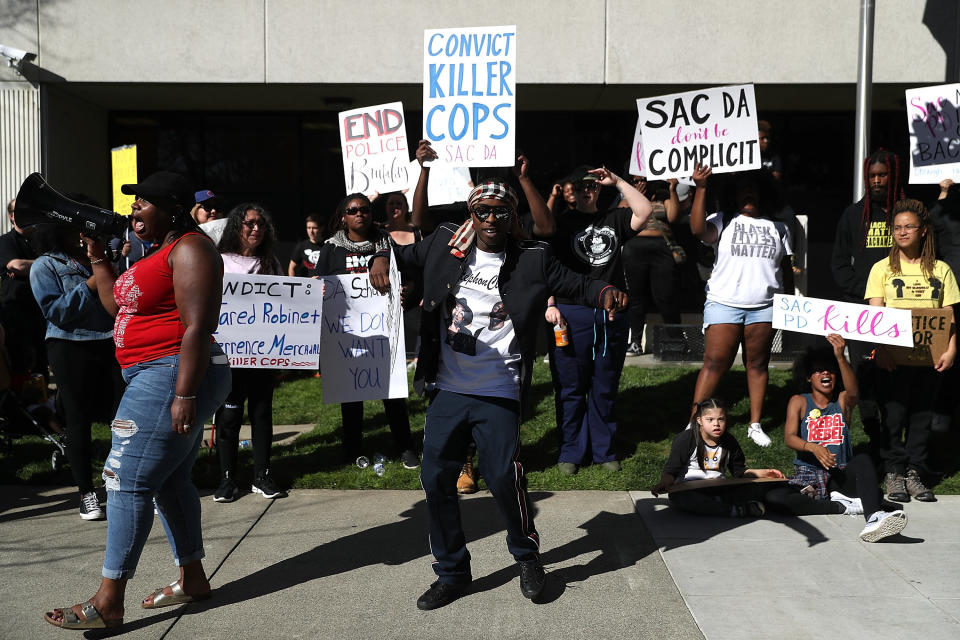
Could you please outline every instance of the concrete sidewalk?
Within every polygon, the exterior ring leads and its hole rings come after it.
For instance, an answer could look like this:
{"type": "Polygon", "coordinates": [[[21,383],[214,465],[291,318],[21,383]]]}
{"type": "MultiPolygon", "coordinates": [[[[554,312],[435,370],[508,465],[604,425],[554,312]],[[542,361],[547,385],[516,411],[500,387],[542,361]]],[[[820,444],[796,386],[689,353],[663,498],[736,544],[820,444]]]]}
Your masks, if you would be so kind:
{"type": "MultiPolygon", "coordinates": [[[[907,534],[885,544],[867,545],[855,539],[863,520],[837,516],[755,521],[699,518],[668,510],[663,501],[643,492],[533,492],[550,582],[541,602],[532,604],[519,594],[517,569],[507,553],[496,505],[486,491],[463,500],[462,510],[473,561],[474,588],[465,598],[434,612],[418,612],[414,602],[432,580],[423,493],[404,491],[292,491],[289,498],[270,502],[251,494],[225,506],[203,497],[206,567],[216,592],[208,602],[151,611],[140,610],[138,599],[177,576],[161,527],[156,523],[128,591],[124,638],[494,638],[732,638],[736,637],[827,638],[960,637],[960,496],[946,496],[937,504],[910,504],[907,534]]],[[[84,600],[97,590],[107,524],[79,520],[72,490],[3,486],[0,502],[0,553],[3,638],[37,638],[63,634],[41,621],[43,610],[84,600]]]]}

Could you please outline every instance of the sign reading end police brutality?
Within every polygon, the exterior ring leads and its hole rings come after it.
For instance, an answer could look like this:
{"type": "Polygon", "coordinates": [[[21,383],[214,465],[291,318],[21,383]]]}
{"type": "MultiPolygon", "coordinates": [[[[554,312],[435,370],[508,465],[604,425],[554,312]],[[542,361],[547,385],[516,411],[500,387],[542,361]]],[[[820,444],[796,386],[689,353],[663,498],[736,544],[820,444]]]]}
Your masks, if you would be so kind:
{"type": "Polygon", "coordinates": [[[426,30],[424,34],[424,67],[423,86],[424,138],[430,141],[439,158],[434,162],[455,166],[513,166],[515,160],[516,70],[516,26],[488,27],[426,30]]]}
{"type": "Polygon", "coordinates": [[[245,274],[225,273],[219,323],[215,338],[229,359],[231,368],[316,369],[319,363],[319,350],[322,298],[320,282],[311,279],[245,274]]]}
{"type": "Polygon", "coordinates": [[[640,127],[642,134],[645,162],[641,163],[650,179],[663,179],[687,177],[693,174],[696,165],[700,164],[711,167],[714,174],[761,168],[755,101],[753,85],[748,84],[714,88],[637,100],[640,127]]]}
{"type": "Polygon", "coordinates": [[[339,113],[340,134],[346,189],[346,193],[363,193],[368,195],[406,189],[409,182],[409,156],[402,102],[360,108],[339,113]]]}
{"type": "MultiPolygon", "coordinates": [[[[324,280],[324,298],[320,364],[323,381],[322,403],[326,404],[389,398],[404,398],[408,395],[402,315],[398,295],[382,295],[370,286],[368,274],[328,276],[324,280]]],[[[391,291],[400,292],[399,272],[391,268],[391,291]]]]}

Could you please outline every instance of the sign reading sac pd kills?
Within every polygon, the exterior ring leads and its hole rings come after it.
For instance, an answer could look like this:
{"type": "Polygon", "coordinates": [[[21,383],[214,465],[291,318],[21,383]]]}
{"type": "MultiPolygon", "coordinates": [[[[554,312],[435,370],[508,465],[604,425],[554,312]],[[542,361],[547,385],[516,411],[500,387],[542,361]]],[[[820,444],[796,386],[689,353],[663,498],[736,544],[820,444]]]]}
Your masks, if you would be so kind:
{"type": "Polygon", "coordinates": [[[237,274],[225,273],[218,331],[213,335],[229,359],[231,368],[317,369],[319,362],[322,308],[322,288],[319,281],[311,279],[250,274],[237,274]]]}
{"type": "Polygon", "coordinates": [[[436,163],[454,166],[513,166],[515,159],[516,81],[516,26],[499,26],[428,30],[424,31],[423,134],[438,154],[436,163]]]}
{"type": "Polygon", "coordinates": [[[641,165],[649,179],[665,179],[691,176],[697,164],[711,167],[714,174],[757,169],[761,167],[755,100],[753,84],[712,88],[637,100],[645,160],[641,165]]]}
{"type": "Polygon", "coordinates": [[[356,109],[339,113],[339,125],[346,189],[346,193],[363,193],[368,195],[406,189],[409,182],[409,156],[402,102],[386,104],[356,109]]]}

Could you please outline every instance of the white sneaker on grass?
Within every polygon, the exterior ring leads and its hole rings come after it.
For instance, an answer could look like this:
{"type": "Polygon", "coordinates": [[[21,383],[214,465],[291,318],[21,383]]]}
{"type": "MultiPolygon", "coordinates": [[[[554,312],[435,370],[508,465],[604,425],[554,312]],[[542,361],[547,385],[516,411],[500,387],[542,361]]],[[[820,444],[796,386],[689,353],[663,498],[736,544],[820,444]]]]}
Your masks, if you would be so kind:
{"type": "Polygon", "coordinates": [[[898,534],[904,529],[907,523],[907,515],[901,510],[890,512],[878,511],[870,515],[864,528],[859,534],[859,538],[865,542],[876,542],[884,538],[898,534]]]}
{"type": "Polygon", "coordinates": [[[861,499],[859,498],[851,498],[837,491],[832,491],[830,494],[830,500],[842,504],[845,508],[843,515],[854,516],[862,515],[864,512],[861,499]]]}
{"type": "Polygon", "coordinates": [[[757,445],[763,447],[767,447],[771,445],[771,439],[763,430],[759,423],[751,423],[747,432],[748,437],[757,445]]]}

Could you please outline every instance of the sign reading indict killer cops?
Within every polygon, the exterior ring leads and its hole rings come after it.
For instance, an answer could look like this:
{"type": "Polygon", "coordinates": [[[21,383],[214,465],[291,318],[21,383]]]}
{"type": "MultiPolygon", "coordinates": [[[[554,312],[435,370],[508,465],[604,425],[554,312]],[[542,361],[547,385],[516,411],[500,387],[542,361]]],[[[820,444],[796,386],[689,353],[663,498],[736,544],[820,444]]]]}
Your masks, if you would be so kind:
{"type": "Polygon", "coordinates": [[[838,334],[845,339],[909,347],[914,345],[911,315],[910,310],[850,303],[823,299],[802,297],[776,293],[773,305],[773,328],[816,335],[838,334]]]}
{"type": "Polygon", "coordinates": [[[436,163],[454,166],[513,166],[515,161],[516,69],[516,26],[428,30],[424,31],[423,124],[424,138],[429,140],[438,155],[436,163]]]}
{"type": "Polygon", "coordinates": [[[700,164],[711,167],[715,174],[761,168],[754,90],[750,84],[712,88],[637,100],[640,127],[642,133],[646,175],[650,180],[686,177],[692,175],[696,166],[700,164]]]}
{"type": "Polygon", "coordinates": [[[320,282],[312,279],[246,274],[225,273],[218,331],[213,335],[229,359],[232,368],[316,369],[319,363],[321,328],[322,293],[320,282]]]}
{"type": "Polygon", "coordinates": [[[360,108],[339,113],[339,125],[346,189],[346,193],[363,193],[367,195],[405,189],[409,181],[409,156],[402,102],[360,108]]]}
{"type": "Polygon", "coordinates": [[[914,184],[936,184],[947,178],[960,183],[960,84],[950,84],[906,90],[907,119],[911,145],[909,183],[914,184]]]}
{"type": "MultiPolygon", "coordinates": [[[[402,314],[398,300],[399,296],[382,295],[370,286],[368,274],[350,274],[324,277],[324,296],[320,367],[323,378],[323,404],[391,398],[404,398],[408,395],[402,314]]],[[[400,292],[399,274],[393,268],[390,273],[391,291],[400,292]]]]}

